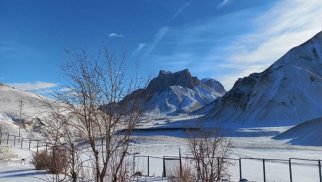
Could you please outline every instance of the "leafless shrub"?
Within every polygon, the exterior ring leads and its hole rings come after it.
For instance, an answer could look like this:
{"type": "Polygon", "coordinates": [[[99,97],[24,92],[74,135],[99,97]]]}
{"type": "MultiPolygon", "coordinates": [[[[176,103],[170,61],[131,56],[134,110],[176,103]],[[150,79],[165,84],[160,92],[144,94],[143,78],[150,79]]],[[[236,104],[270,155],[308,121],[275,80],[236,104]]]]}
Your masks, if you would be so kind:
{"type": "Polygon", "coordinates": [[[47,150],[43,150],[36,153],[33,153],[32,158],[31,164],[33,164],[37,170],[48,170],[49,168],[50,159],[47,150]]]}
{"type": "Polygon", "coordinates": [[[44,150],[37,152],[33,154],[31,163],[34,165],[37,170],[46,170],[51,174],[64,174],[66,173],[67,163],[68,165],[67,161],[68,157],[66,151],[58,147],[54,147],[53,146],[52,151],[44,150]]]}
{"type": "Polygon", "coordinates": [[[54,146],[53,148],[52,146],[52,152],[49,157],[50,160],[48,168],[49,173],[54,174],[65,174],[67,170],[68,162],[67,164],[68,160],[66,159],[68,159],[67,152],[62,148],[54,146]]]}
{"type": "Polygon", "coordinates": [[[180,168],[182,169],[178,168],[180,167],[176,168],[176,173],[178,177],[174,177],[170,178],[170,181],[173,182],[195,182],[196,180],[195,176],[193,171],[194,171],[193,167],[187,163],[186,163],[180,168]]]}
{"type": "Polygon", "coordinates": [[[180,174],[180,170],[179,172],[178,170],[180,178],[180,182],[194,182],[195,180],[195,179],[192,166],[188,165],[190,164],[186,164],[182,166],[181,172],[180,174]]]}
{"type": "Polygon", "coordinates": [[[219,135],[219,131],[216,129],[201,129],[203,130],[189,132],[189,136],[188,141],[189,150],[194,158],[194,170],[196,171],[197,179],[199,179],[206,182],[210,182],[219,181],[223,179],[229,179],[230,176],[228,172],[228,167],[230,164],[227,159],[231,153],[232,144],[229,140],[224,138],[219,135]]]}

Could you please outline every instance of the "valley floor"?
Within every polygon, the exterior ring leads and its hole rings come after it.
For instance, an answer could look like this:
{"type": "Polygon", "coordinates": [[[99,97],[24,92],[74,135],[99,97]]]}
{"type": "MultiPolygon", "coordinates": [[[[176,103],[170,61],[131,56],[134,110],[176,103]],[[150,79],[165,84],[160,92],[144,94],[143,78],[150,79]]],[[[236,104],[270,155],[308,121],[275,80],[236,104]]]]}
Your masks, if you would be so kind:
{"type": "MultiPolygon", "coordinates": [[[[233,148],[231,158],[254,158],[277,159],[281,159],[286,161],[276,161],[266,160],[266,177],[267,181],[290,181],[289,168],[289,164],[287,160],[290,158],[299,158],[321,160],[322,158],[322,147],[299,146],[287,144],[287,140],[275,140],[268,134],[276,132],[278,133],[286,129],[284,128],[272,128],[266,129],[260,128],[254,129],[242,129],[237,132],[238,134],[226,137],[233,142],[233,148]],[[267,135],[260,135],[266,131],[267,135]],[[252,131],[252,135],[248,134],[252,131]]],[[[130,153],[139,156],[148,156],[161,157],[159,158],[150,158],[150,169],[149,173],[151,177],[146,181],[162,181],[163,162],[162,159],[163,156],[174,156],[178,157],[180,147],[182,156],[189,156],[187,144],[186,135],[183,131],[168,130],[162,125],[163,129],[159,130],[145,131],[138,131],[134,133],[134,139],[131,144],[130,153]]],[[[6,160],[0,161],[0,181],[41,181],[49,177],[42,171],[36,171],[30,163],[31,155],[31,151],[10,147],[11,156],[6,160]],[[21,159],[25,159],[22,163],[21,159]]],[[[319,170],[317,161],[304,161],[292,159],[292,173],[293,181],[308,182],[319,181],[319,170]]],[[[252,159],[242,159],[242,177],[252,181],[263,181],[263,167],[262,160],[252,159]]],[[[231,181],[239,181],[239,175],[238,161],[232,161],[233,165],[230,167],[231,181]]],[[[140,171],[147,174],[147,163],[146,158],[137,157],[136,163],[140,171]]]]}

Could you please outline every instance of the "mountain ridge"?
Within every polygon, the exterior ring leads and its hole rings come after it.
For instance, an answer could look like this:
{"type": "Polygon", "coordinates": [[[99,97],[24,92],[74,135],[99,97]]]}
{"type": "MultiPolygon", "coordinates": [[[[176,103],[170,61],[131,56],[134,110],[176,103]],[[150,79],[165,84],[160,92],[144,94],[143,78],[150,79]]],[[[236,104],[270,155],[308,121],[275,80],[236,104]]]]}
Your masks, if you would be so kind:
{"type": "Polygon", "coordinates": [[[145,111],[153,110],[157,110],[161,113],[173,114],[178,113],[188,113],[197,109],[198,109],[211,102],[215,99],[222,96],[226,92],[222,84],[215,80],[211,79],[207,79],[206,83],[196,77],[192,76],[188,69],[186,69],[173,73],[168,71],[160,70],[158,76],[154,78],[149,82],[148,86],[144,89],[139,89],[134,91],[130,94],[124,97],[124,99],[117,104],[121,105],[132,101],[133,100],[139,100],[139,104],[141,109],[145,111]]]}
{"type": "Polygon", "coordinates": [[[216,100],[214,106],[203,119],[212,120],[225,125],[237,124],[237,125],[266,126],[294,125],[306,120],[322,116],[322,78],[322,31],[309,40],[302,44],[293,48],[284,55],[263,72],[250,74],[249,76],[243,78],[239,78],[231,89],[222,97],[216,100]]]}

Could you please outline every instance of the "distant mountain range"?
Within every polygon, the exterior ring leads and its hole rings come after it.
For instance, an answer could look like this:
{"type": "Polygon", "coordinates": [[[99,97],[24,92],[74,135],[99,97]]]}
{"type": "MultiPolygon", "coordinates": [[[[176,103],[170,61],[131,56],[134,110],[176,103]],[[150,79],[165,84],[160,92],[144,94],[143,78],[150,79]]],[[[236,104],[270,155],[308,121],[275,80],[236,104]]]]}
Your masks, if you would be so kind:
{"type": "Polygon", "coordinates": [[[204,79],[200,80],[196,77],[192,76],[188,69],[187,69],[173,73],[168,71],[160,70],[159,75],[151,80],[148,85],[145,89],[139,89],[126,96],[122,101],[117,104],[121,105],[131,101],[135,99],[142,111],[148,112],[152,111],[155,112],[167,114],[171,114],[188,113],[196,110],[210,103],[215,100],[215,99],[224,95],[226,91],[221,83],[213,79],[204,79]]]}
{"type": "Polygon", "coordinates": [[[292,49],[283,56],[272,65],[264,71],[260,73],[253,73],[247,77],[238,79],[231,90],[227,92],[224,96],[216,100],[212,105],[204,119],[207,120],[212,120],[223,125],[227,125],[264,126],[282,126],[295,125],[302,122],[322,116],[322,31],[308,41],[299,46],[292,49]]]}
{"type": "MultiPolygon", "coordinates": [[[[292,49],[264,71],[260,73],[254,73],[246,77],[238,79],[231,90],[226,92],[222,84],[214,79],[199,79],[191,75],[188,69],[176,72],[160,71],[157,77],[153,78],[146,88],[137,90],[126,96],[117,104],[121,105],[137,99],[138,105],[143,111],[153,113],[160,113],[166,115],[173,115],[195,113],[195,112],[206,114],[201,119],[215,124],[219,124],[224,126],[261,127],[294,126],[303,122],[322,117],[322,31],[303,44],[292,49]]],[[[23,105],[22,116],[28,120],[33,120],[42,113],[46,113],[46,108],[42,108],[42,101],[35,94],[0,84],[0,122],[6,120],[10,122],[16,120],[19,116],[19,101],[23,100],[23,105]]],[[[310,126],[315,126],[312,122],[308,122],[310,126]]],[[[297,128],[305,128],[303,124],[297,128]]]]}

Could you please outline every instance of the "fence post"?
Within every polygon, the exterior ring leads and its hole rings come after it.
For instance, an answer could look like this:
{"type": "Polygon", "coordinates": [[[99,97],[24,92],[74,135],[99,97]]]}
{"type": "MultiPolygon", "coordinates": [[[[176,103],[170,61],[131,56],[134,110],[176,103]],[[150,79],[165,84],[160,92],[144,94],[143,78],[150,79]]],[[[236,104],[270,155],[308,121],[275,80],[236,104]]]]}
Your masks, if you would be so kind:
{"type": "Polygon", "coordinates": [[[23,136],[21,139],[21,147],[22,149],[23,140],[23,136]]]}
{"type": "Polygon", "coordinates": [[[16,140],[16,136],[14,134],[14,145],[15,147],[16,140]]]}
{"type": "Polygon", "coordinates": [[[2,132],[0,130],[0,146],[2,143],[2,132]]]}
{"type": "Polygon", "coordinates": [[[179,173],[180,171],[180,179],[179,177],[180,181],[182,177],[182,161],[181,154],[181,150],[179,147],[179,166],[180,164],[179,168],[180,167],[179,171],[180,169],[179,173]]]}
{"type": "Polygon", "coordinates": [[[38,154],[39,142],[39,140],[37,140],[37,154],[38,154]]]}
{"type": "Polygon", "coordinates": [[[7,145],[9,141],[9,132],[7,135],[7,145]]]}
{"type": "Polygon", "coordinates": [[[29,151],[30,149],[31,143],[31,139],[29,139],[29,151]]]}
{"type": "Polygon", "coordinates": [[[290,182],[294,181],[292,179],[292,171],[291,162],[291,158],[289,158],[289,170],[290,178],[290,182]]]}
{"type": "Polygon", "coordinates": [[[240,181],[242,178],[242,167],[241,158],[239,158],[239,169],[240,177],[240,181]]]}
{"type": "Polygon", "coordinates": [[[219,182],[220,178],[220,161],[218,156],[217,158],[217,174],[218,172],[217,176],[218,174],[217,179],[219,182]]]}
{"type": "Polygon", "coordinates": [[[48,144],[46,141],[46,146],[45,147],[47,152],[48,144]]]}
{"type": "Polygon", "coordinates": [[[266,182],[266,174],[265,163],[265,159],[262,159],[263,165],[263,174],[264,182],[266,182]]]}
{"type": "Polygon", "coordinates": [[[132,167],[133,165],[132,172],[133,170],[133,175],[134,175],[136,171],[136,166],[135,159],[136,157],[134,153],[133,160],[133,161],[132,165],[133,163],[132,167]]]}
{"type": "Polygon", "coordinates": [[[166,177],[165,162],[165,158],[163,156],[163,177],[166,177]]]}
{"type": "Polygon", "coordinates": [[[148,169],[147,174],[149,177],[149,170],[150,166],[149,163],[150,165],[149,159],[149,155],[148,157],[148,161],[146,162],[148,162],[148,166],[147,171],[148,169]]]}
{"type": "Polygon", "coordinates": [[[322,182],[322,177],[321,164],[321,160],[318,161],[319,170],[319,174],[320,182],[322,182]]]}

